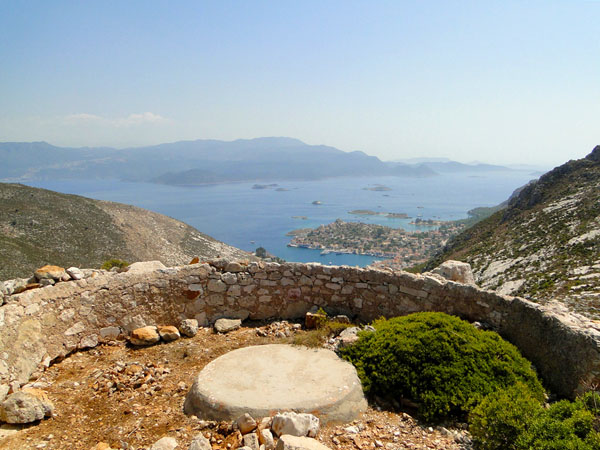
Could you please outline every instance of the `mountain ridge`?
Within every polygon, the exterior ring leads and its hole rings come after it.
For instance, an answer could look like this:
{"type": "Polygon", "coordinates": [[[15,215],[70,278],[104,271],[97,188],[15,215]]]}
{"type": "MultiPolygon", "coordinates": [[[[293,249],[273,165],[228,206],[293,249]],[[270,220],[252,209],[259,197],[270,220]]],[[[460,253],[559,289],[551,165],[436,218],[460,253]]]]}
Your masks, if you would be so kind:
{"type": "Polygon", "coordinates": [[[224,257],[235,257],[245,259],[254,259],[253,255],[218,241],[179,221],[163,215],[130,205],[93,199],[15,184],[0,183],[0,280],[30,275],[35,269],[46,264],[55,264],[67,267],[71,266],[98,267],[105,261],[115,257],[130,262],[152,260],[159,260],[166,265],[176,265],[187,264],[195,256],[205,259],[224,257]]]}
{"type": "Polygon", "coordinates": [[[452,171],[511,170],[500,166],[470,166],[455,162],[418,164],[408,164],[400,162],[387,162],[358,150],[347,152],[325,145],[309,145],[295,138],[281,137],[265,137],[261,138],[224,141],[207,139],[179,141],[148,146],[118,149],[107,147],[58,147],[44,141],[25,143],[12,142],[0,143],[0,159],[5,162],[0,169],[0,180],[15,182],[45,179],[116,179],[129,181],[192,185],[216,182],[249,181],[307,180],[346,176],[382,176],[425,177],[439,175],[434,165],[438,164],[442,171],[452,171]]]}
{"type": "Polygon", "coordinates": [[[477,281],[484,288],[494,289],[499,293],[524,296],[542,302],[557,300],[564,302],[577,311],[595,318],[600,318],[600,145],[584,158],[570,161],[555,168],[524,187],[508,201],[508,206],[451,239],[442,251],[426,265],[426,271],[445,260],[456,259],[471,263],[477,281]]]}

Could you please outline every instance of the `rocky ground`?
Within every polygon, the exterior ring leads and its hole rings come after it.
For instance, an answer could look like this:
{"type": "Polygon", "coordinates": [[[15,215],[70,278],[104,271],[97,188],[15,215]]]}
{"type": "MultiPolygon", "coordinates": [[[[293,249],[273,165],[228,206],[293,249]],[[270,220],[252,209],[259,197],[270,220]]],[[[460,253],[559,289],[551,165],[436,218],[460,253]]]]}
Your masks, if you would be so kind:
{"type": "MultiPolygon", "coordinates": [[[[200,433],[210,440],[213,449],[235,449],[241,446],[241,434],[229,423],[208,422],[184,415],[182,405],[195,375],[209,362],[227,352],[241,347],[271,343],[289,343],[294,335],[307,332],[286,323],[248,325],[227,334],[218,334],[209,328],[201,329],[195,337],[182,339],[149,347],[135,348],[122,341],[112,341],[88,351],[76,353],[49,368],[35,382],[35,386],[47,392],[55,407],[52,417],[29,427],[15,428],[5,425],[0,430],[0,448],[13,449],[90,449],[102,442],[109,444],[113,449],[149,449],[153,443],[165,436],[174,437],[179,444],[178,449],[187,449],[193,437],[200,433]]],[[[322,428],[317,438],[330,449],[453,449],[468,448],[468,434],[459,428],[428,427],[406,412],[385,410],[374,404],[355,421],[349,424],[330,424],[322,428]]],[[[253,376],[241,372],[240,377],[253,376]]]]}

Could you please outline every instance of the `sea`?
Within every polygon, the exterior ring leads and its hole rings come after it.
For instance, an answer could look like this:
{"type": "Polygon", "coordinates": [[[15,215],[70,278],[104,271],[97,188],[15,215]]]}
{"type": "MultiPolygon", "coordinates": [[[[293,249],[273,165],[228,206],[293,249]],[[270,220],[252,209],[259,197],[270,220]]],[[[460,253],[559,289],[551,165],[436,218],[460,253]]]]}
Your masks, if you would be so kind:
{"type": "Polygon", "coordinates": [[[295,229],[316,227],[339,219],[384,225],[413,231],[428,229],[409,224],[417,217],[422,219],[451,220],[466,218],[468,210],[481,206],[494,206],[507,199],[514,190],[538,176],[531,171],[511,171],[447,174],[424,178],[388,177],[354,177],[304,181],[272,181],[260,183],[263,188],[257,189],[256,183],[232,183],[185,187],[111,180],[84,180],[32,181],[25,184],[65,193],[135,205],[178,219],[219,240],[247,251],[263,247],[269,252],[288,261],[357,266],[365,266],[380,258],[364,255],[340,254],[333,253],[323,254],[318,250],[288,247],[291,237],[285,234],[295,229]],[[405,213],[411,218],[389,218],[384,215],[357,215],[348,213],[354,210],[368,210],[384,213],[405,213]]]}

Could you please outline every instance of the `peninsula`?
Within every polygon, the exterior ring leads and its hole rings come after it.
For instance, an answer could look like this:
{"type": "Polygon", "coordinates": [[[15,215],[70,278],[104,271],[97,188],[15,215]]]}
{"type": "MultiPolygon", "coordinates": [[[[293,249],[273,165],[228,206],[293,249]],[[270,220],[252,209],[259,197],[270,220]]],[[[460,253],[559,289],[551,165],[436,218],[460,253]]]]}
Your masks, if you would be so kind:
{"type": "Polygon", "coordinates": [[[293,236],[288,246],[322,250],[322,254],[333,253],[364,254],[384,258],[380,264],[397,269],[401,269],[425,262],[443,247],[449,238],[459,233],[466,225],[460,221],[444,223],[436,230],[411,232],[401,229],[378,225],[355,222],[346,222],[338,218],[335,222],[312,229],[308,228],[293,230],[287,234],[293,236]]]}

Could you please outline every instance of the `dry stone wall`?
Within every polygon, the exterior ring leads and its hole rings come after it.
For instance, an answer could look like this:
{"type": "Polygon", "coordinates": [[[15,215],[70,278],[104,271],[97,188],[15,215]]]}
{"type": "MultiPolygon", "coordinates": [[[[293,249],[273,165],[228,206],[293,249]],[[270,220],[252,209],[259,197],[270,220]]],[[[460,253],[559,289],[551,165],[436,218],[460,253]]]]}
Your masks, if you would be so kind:
{"type": "Polygon", "coordinates": [[[549,387],[561,396],[570,396],[585,389],[600,379],[600,325],[559,306],[542,306],[520,298],[504,296],[472,286],[445,280],[439,276],[315,264],[246,262],[218,260],[210,262],[171,268],[157,268],[153,265],[122,273],[92,272],[88,278],[66,282],[5,297],[5,304],[0,307],[0,385],[16,381],[24,382],[43,366],[76,350],[95,346],[103,339],[147,325],[178,325],[183,318],[196,318],[202,326],[224,317],[247,319],[300,318],[314,306],[321,306],[331,314],[345,314],[359,321],[370,321],[381,316],[390,317],[421,311],[441,311],[473,321],[484,322],[518,347],[535,365],[549,387]]]}

